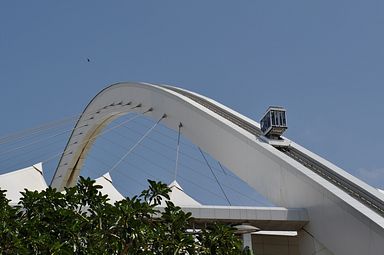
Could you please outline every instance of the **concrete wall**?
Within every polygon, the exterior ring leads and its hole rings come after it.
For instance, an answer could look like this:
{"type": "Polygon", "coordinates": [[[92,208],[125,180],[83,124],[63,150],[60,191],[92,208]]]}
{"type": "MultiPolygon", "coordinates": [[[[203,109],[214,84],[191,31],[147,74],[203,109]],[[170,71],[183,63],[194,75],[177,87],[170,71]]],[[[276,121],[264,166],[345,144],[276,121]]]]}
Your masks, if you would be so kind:
{"type": "Polygon", "coordinates": [[[287,236],[265,235],[261,235],[253,234],[252,237],[252,243],[254,255],[300,255],[299,246],[299,236],[287,236]]]}

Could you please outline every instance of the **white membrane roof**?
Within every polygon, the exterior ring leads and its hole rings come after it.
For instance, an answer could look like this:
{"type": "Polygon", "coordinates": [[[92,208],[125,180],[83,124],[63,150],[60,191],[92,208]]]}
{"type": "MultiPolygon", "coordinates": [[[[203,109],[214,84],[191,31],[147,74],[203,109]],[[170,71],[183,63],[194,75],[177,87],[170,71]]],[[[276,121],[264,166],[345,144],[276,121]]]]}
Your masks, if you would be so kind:
{"type": "Polygon", "coordinates": [[[48,186],[45,181],[43,176],[43,172],[42,163],[38,163],[38,164],[15,171],[0,175],[0,189],[7,190],[6,197],[11,200],[10,204],[17,204],[22,196],[20,192],[21,192],[27,189],[31,191],[40,191],[45,190],[48,186]]]}
{"type": "MultiPolygon", "coordinates": [[[[170,201],[174,203],[177,206],[183,207],[194,206],[201,206],[201,204],[197,201],[185,193],[183,189],[181,187],[175,179],[171,184],[167,185],[171,190],[172,191],[168,194],[170,197],[170,201]]],[[[161,207],[165,207],[166,205],[165,201],[163,199],[160,206],[161,207]]]]}
{"type": "Polygon", "coordinates": [[[113,204],[117,201],[124,199],[124,196],[114,187],[112,183],[112,179],[109,173],[107,173],[102,176],[94,180],[97,182],[95,183],[102,186],[101,193],[105,195],[108,195],[108,198],[111,200],[107,201],[112,204],[113,204]]]}

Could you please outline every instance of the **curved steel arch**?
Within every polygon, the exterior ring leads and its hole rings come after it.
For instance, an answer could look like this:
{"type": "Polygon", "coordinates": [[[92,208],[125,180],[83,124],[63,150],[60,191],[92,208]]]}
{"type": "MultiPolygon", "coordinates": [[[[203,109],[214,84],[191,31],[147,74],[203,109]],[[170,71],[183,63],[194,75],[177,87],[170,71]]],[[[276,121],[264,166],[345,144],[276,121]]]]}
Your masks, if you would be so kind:
{"type": "MultiPolygon", "coordinates": [[[[217,134],[227,127],[231,126],[241,135],[245,135],[253,140],[257,140],[255,136],[228,121],[228,120],[212,112],[207,105],[203,105],[181,94],[181,90],[173,87],[164,86],[142,83],[119,83],[110,86],[104,89],[95,96],[86,107],[78,121],[68,141],[53,178],[51,185],[61,190],[67,186],[74,186],[85,158],[95,139],[106,126],[115,119],[130,112],[144,113],[148,116],[158,120],[166,112],[167,118],[161,121],[171,128],[176,130],[181,121],[183,124],[183,135],[212,155],[215,155],[214,150],[206,141],[211,139],[212,135],[207,135],[210,130],[205,127],[215,124],[215,133],[217,134]]],[[[198,95],[199,98],[209,104],[213,104],[218,105],[228,113],[240,118],[246,118],[237,113],[209,99],[202,96],[198,95]]],[[[258,123],[248,120],[258,127],[258,123]]],[[[223,136],[217,140],[223,140],[223,136]]]]}
{"type": "MultiPolygon", "coordinates": [[[[309,166],[301,163],[258,138],[259,124],[206,97],[174,87],[140,83],[119,83],[106,88],[93,98],[78,121],[61,158],[53,179],[51,185],[61,190],[66,186],[74,186],[85,158],[94,140],[107,124],[119,116],[132,112],[145,112],[148,116],[158,119],[164,114],[168,114],[163,123],[176,130],[181,121],[183,124],[183,135],[207,152],[230,169],[238,176],[275,204],[287,207],[306,208],[311,222],[305,230],[336,254],[376,254],[384,249],[384,218],[343,190],[308,168],[309,166]],[[349,231],[349,247],[333,236],[344,237],[346,227],[349,231]],[[329,224],[323,223],[331,220],[329,224]],[[368,247],[369,251],[363,248],[368,247]]],[[[323,159],[294,143],[290,143],[292,148],[310,158],[314,159],[355,185],[378,199],[383,201],[383,196],[374,189],[323,159]]]]}

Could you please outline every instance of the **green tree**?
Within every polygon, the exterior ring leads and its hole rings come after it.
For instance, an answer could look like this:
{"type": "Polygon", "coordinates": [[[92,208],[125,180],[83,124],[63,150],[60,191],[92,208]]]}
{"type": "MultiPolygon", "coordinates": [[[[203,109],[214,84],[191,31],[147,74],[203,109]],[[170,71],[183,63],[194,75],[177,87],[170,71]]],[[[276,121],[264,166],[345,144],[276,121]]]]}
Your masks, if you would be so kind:
{"type": "Polygon", "coordinates": [[[119,201],[112,205],[108,201],[108,197],[100,192],[101,186],[95,184],[95,180],[80,178],[76,187],[66,188],[62,194],[52,187],[40,192],[24,190],[18,206],[11,207],[5,196],[5,191],[0,191],[0,254],[241,254],[241,243],[230,227],[218,224],[214,224],[211,228],[196,232],[187,231],[193,219],[191,213],[186,213],[169,201],[166,201],[166,207],[160,212],[158,207],[163,199],[169,199],[168,194],[170,190],[165,184],[149,180],[149,188],[145,190],[139,195],[119,201]]]}
{"type": "Polygon", "coordinates": [[[202,245],[202,246],[206,248],[206,254],[210,254],[225,255],[225,254],[232,255],[237,255],[241,253],[242,243],[239,238],[235,238],[235,229],[226,225],[220,224],[215,222],[214,224],[205,229],[203,229],[201,234],[198,237],[202,245]]]}
{"type": "Polygon", "coordinates": [[[21,227],[18,220],[19,216],[19,207],[13,207],[9,205],[10,200],[7,199],[4,190],[0,190],[0,245],[1,253],[8,254],[12,254],[14,251],[27,252],[19,236],[19,231],[21,227]]]}

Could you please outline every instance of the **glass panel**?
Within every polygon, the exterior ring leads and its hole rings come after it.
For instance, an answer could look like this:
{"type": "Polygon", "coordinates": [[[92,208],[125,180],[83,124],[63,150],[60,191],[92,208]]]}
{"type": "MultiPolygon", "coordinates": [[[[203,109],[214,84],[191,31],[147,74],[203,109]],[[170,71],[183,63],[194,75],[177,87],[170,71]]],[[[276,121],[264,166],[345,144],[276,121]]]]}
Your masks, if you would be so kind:
{"type": "Polygon", "coordinates": [[[263,133],[265,129],[265,117],[264,117],[261,122],[260,125],[261,123],[261,129],[263,133]]]}
{"type": "Polygon", "coordinates": [[[271,125],[271,112],[269,112],[268,115],[268,119],[267,122],[268,120],[267,125],[267,130],[271,125]]]}
{"type": "Polygon", "coordinates": [[[278,126],[278,112],[275,112],[275,126],[278,126]]]}
{"type": "Polygon", "coordinates": [[[279,122],[280,117],[279,119],[280,112],[278,110],[276,113],[276,126],[279,126],[280,124],[280,120],[279,122]]]}
{"type": "Polygon", "coordinates": [[[278,119],[279,112],[277,110],[275,113],[275,126],[278,126],[279,123],[278,122],[279,117],[278,119]]]}
{"type": "Polygon", "coordinates": [[[270,124],[270,115],[268,112],[261,121],[261,124],[260,122],[262,132],[264,132],[269,128],[270,124]]]}

